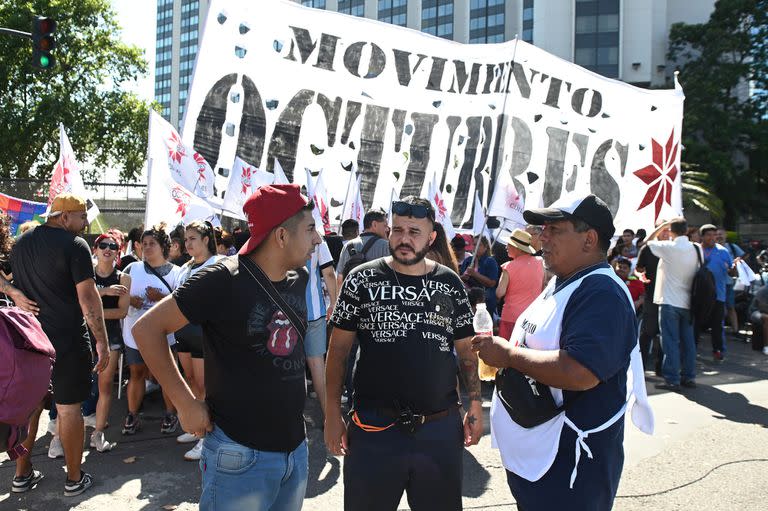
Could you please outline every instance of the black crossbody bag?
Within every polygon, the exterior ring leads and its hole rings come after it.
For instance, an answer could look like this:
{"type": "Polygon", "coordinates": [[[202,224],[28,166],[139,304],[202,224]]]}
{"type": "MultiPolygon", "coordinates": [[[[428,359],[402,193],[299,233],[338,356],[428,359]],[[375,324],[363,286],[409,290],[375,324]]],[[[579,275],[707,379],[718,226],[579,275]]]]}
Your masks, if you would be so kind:
{"type": "Polygon", "coordinates": [[[242,258],[243,266],[265,293],[269,296],[272,301],[285,315],[289,320],[303,342],[304,340],[308,325],[306,319],[301,318],[290,306],[283,298],[271,282],[258,265],[247,260],[247,258],[242,258]],[[249,266],[253,267],[253,272],[249,266]]]}
{"type": "Polygon", "coordinates": [[[496,389],[499,399],[513,421],[525,428],[531,428],[549,421],[564,410],[566,406],[557,406],[549,387],[539,382],[515,369],[509,368],[502,368],[497,373],[495,381],[496,389]]]}

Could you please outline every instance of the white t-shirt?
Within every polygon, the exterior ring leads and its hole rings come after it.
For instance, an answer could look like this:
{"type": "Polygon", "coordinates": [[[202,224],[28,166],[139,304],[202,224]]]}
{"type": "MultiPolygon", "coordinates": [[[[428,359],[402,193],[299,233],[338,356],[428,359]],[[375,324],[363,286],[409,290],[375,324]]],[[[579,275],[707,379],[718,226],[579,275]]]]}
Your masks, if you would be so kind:
{"type": "MultiPolygon", "coordinates": [[[[168,273],[162,276],[167,283],[171,290],[154,274],[145,270],[144,261],[138,261],[128,265],[123,271],[131,275],[131,281],[130,296],[141,296],[145,301],[139,310],[130,305],[123,324],[123,338],[126,345],[134,349],[138,349],[131,330],[140,317],[150,309],[156,302],[149,301],[146,295],[147,287],[153,287],[158,289],[165,295],[169,294],[180,285],[180,277],[183,269],[168,262],[172,267],[168,273]]],[[[169,334],[167,338],[170,346],[176,343],[174,334],[169,334]]]]}
{"type": "Polygon", "coordinates": [[[333,265],[333,259],[327,244],[324,240],[323,242],[316,246],[311,258],[307,263],[307,269],[309,273],[309,280],[306,290],[306,296],[308,320],[313,321],[325,316],[326,312],[326,304],[324,294],[321,272],[325,267],[333,265]]]}
{"type": "Polygon", "coordinates": [[[654,293],[654,303],[669,305],[685,309],[690,309],[690,298],[693,280],[698,267],[698,257],[696,249],[686,236],[679,236],[673,240],[665,241],[654,240],[646,242],[649,248],[660,260],[657,271],[656,282],[654,293]]]}

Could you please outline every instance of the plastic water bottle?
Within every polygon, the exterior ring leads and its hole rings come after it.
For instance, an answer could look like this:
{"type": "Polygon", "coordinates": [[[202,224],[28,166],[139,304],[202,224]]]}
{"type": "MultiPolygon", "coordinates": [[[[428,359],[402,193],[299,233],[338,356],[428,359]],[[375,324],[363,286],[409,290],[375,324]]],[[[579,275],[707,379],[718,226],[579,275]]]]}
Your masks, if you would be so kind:
{"type": "MultiPolygon", "coordinates": [[[[489,337],[493,335],[493,321],[491,316],[487,309],[486,304],[481,303],[476,305],[476,311],[473,320],[473,327],[476,336],[487,336],[489,337]]],[[[478,374],[480,379],[484,381],[491,381],[495,379],[497,368],[487,365],[482,359],[478,359],[478,374]]]]}

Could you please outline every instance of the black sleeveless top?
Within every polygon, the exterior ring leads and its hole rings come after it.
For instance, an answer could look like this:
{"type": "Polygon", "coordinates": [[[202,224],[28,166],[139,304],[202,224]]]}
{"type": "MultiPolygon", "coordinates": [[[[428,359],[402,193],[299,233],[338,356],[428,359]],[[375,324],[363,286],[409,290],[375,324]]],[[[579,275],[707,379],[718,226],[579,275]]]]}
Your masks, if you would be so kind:
{"type": "MultiPolygon", "coordinates": [[[[107,330],[108,340],[110,344],[122,343],[122,332],[119,320],[105,320],[105,325],[107,330]]],[[[120,270],[115,269],[109,277],[101,277],[98,273],[94,271],[96,285],[99,289],[108,287],[114,285],[119,285],[122,274],[120,270]]],[[[119,297],[115,296],[101,296],[103,309],[118,308],[119,297]]]]}

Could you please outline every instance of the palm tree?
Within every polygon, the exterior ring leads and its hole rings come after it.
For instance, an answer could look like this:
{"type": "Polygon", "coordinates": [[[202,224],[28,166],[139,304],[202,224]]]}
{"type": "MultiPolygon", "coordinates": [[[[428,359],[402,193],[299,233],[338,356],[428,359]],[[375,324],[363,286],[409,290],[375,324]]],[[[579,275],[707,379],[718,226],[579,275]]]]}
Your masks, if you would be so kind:
{"type": "Polygon", "coordinates": [[[700,209],[707,212],[716,220],[722,220],[725,214],[723,202],[712,189],[712,184],[708,173],[701,170],[698,164],[681,162],[682,174],[682,186],[683,206],[687,209],[693,207],[700,209]]]}

